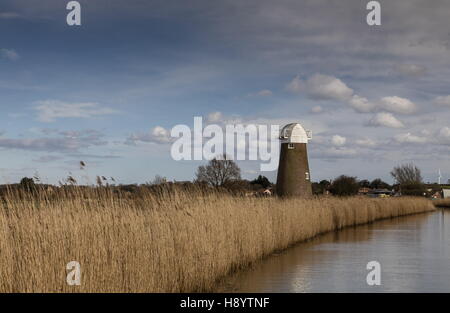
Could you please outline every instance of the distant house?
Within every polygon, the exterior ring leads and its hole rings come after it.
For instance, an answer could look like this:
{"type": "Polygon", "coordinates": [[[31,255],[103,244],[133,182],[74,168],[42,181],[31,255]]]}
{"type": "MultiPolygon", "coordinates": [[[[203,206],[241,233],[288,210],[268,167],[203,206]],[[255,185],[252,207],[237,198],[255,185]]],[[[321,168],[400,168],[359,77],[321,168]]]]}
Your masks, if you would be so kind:
{"type": "Polygon", "coordinates": [[[434,199],[441,199],[442,197],[442,196],[441,192],[438,191],[436,192],[433,194],[432,194],[431,198],[434,199]]]}
{"type": "Polygon", "coordinates": [[[367,195],[371,190],[370,188],[366,187],[361,187],[363,188],[359,188],[358,193],[358,195],[367,195]]]}
{"type": "Polygon", "coordinates": [[[388,197],[393,195],[393,192],[391,190],[385,189],[372,189],[368,194],[368,196],[373,197],[388,197]]]}
{"type": "Polygon", "coordinates": [[[450,189],[443,189],[443,198],[450,198],[450,189]]]}

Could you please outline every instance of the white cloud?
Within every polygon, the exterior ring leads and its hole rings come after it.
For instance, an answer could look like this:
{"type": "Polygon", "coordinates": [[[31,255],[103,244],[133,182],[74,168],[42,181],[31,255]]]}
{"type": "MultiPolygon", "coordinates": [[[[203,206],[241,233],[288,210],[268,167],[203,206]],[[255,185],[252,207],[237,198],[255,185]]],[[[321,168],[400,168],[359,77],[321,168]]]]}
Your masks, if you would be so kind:
{"type": "Polygon", "coordinates": [[[216,123],[221,121],[222,119],[223,121],[223,116],[221,112],[217,111],[218,112],[213,112],[208,114],[207,118],[207,122],[210,123],[216,123]]]}
{"type": "Polygon", "coordinates": [[[97,103],[69,103],[57,100],[45,100],[36,102],[37,106],[34,108],[38,113],[38,120],[42,122],[53,122],[59,118],[91,118],[95,116],[100,116],[113,114],[118,112],[117,111],[107,107],[102,107],[97,103]]]}
{"type": "MultiPolygon", "coordinates": [[[[358,95],[341,80],[333,76],[319,74],[315,74],[304,82],[297,76],[287,85],[286,89],[297,93],[303,91],[312,99],[323,100],[336,100],[346,103],[357,112],[364,113],[376,112],[382,110],[393,113],[404,114],[411,114],[417,111],[417,105],[408,99],[395,96],[384,97],[377,103],[373,103],[366,98],[358,95]]],[[[445,98],[439,98],[438,102],[450,103],[450,95],[449,99],[445,98]]]]}
{"type": "Polygon", "coordinates": [[[335,146],[341,146],[345,145],[346,141],[346,138],[342,136],[338,135],[334,135],[331,140],[331,143],[335,146]]]}
{"type": "Polygon", "coordinates": [[[16,51],[12,49],[7,49],[4,48],[0,49],[0,57],[5,58],[9,60],[14,61],[18,60],[20,58],[19,54],[16,51]]]}
{"type": "MultiPolygon", "coordinates": [[[[304,91],[311,98],[319,100],[337,100],[346,103],[357,112],[362,113],[367,113],[376,111],[377,105],[371,102],[366,98],[358,95],[341,80],[333,76],[319,74],[315,74],[304,82],[297,75],[286,87],[286,89],[292,92],[298,93],[304,91]]],[[[317,113],[323,111],[317,106],[312,112],[317,113]]]]}
{"type": "Polygon", "coordinates": [[[440,129],[438,136],[443,139],[450,140],[450,128],[448,127],[444,127],[440,129]]]}
{"type": "Polygon", "coordinates": [[[319,113],[323,112],[323,108],[319,105],[312,107],[311,110],[312,113],[319,113]]]}
{"type": "Polygon", "coordinates": [[[170,135],[170,132],[164,128],[160,126],[155,126],[157,127],[154,127],[151,133],[153,138],[156,142],[164,143],[168,143],[171,142],[172,139],[170,135]]]}
{"type": "Polygon", "coordinates": [[[372,112],[376,109],[376,105],[368,101],[368,99],[354,94],[348,102],[349,105],[358,112],[363,113],[367,113],[372,112]]]}
{"type": "Polygon", "coordinates": [[[174,138],[173,139],[170,135],[170,131],[160,126],[156,126],[148,133],[143,133],[133,134],[127,138],[127,139],[126,143],[129,144],[134,145],[137,141],[154,143],[161,144],[165,144],[173,142],[174,138]]]}
{"type": "Polygon", "coordinates": [[[383,112],[379,112],[381,113],[377,113],[369,122],[369,125],[372,126],[377,126],[375,127],[381,126],[393,128],[400,128],[404,127],[404,124],[396,118],[390,113],[383,112]]]}
{"type": "Polygon", "coordinates": [[[328,100],[335,100],[346,101],[350,99],[353,94],[353,90],[349,88],[346,84],[336,77],[319,74],[315,74],[306,81],[306,92],[313,98],[328,100]]]}
{"type": "Polygon", "coordinates": [[[425,137],[424,137],[413,135],[410,133],[406,133],[404,134],[400,134],[394,137],[395,140],[400,143],[425,143],[429,140],[425,137]]]}
{"type": "Polygon", "coordinates": [[[399,64],[393,67],[399,73],[406,76],[421,76],[426,73],[426,69],[424,66],[413,64],[399,64]]]}
{"type": "Polygon", "coordinates": [[[355,140],[355,143],[360,146],[367,147],[374,147],[378,144],[373,140],[368,138],[362,138],[364,139],[359,139],[355,140]]]}
{"type": "Polygon", "coordinates": [[[304,84],[303,82],[297,74],[296,78],[295,76],[292,81],[286,85],[286,90],[287,90],[294,93],[299,93],[303,90],[304,84]]]}
{"type": "Polygon", "coordinates": [[[342,159],[356,157],[354,156],[358,155],[358,151],[354,149],[342,147],[327,147],[329,148],[321,149],[316,151],[312,151],[312,157],[319,159],[342,159]]]}
{"type": "Polygon", "coordinates": [[[29,138],[14,138],[0,137],[0,148],[15,149],[36,151],[59,152],[73,152],[83,148],[94,146],[106,145],[107,141],[103,140],[104,134],[94,130],[70,131],[63,131],[53,130],[47,134],[53,134],[53,137],[29,138]]]}
{"type": "Polygon", "coordinates": [[[437,105],[450,106],[450,95],[446,96],[440,96],[435,98],[434,103],[439,104],[437,105]]]}
{"type": "Polygon", "coordinates": [[[414,113],[417,109],[417,105],[409,100],[405,98],[403,98],[396,96],[392,96],[390,97],[385,97],[381,99],[381,105],[380,103],[381,108],[389,112],[396,113],[405,114],[409,114],[414,113]]]}

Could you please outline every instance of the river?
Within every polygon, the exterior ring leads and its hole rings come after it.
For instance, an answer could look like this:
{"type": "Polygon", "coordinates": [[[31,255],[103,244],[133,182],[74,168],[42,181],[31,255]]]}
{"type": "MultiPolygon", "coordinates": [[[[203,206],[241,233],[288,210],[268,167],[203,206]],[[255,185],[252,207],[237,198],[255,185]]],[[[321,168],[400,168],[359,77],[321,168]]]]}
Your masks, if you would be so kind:
{"type": "Polygon", "coordinates": [[[307,242],[296,245],[279,254],[275,254],[254,264],[250,269],[236,273],[224,280],[217,291],[224,292],[284,292],[288,293],[307,292],[450,292],[450,209],[380,221],[370,224],[348,228],[319,236],[307,242]],[[369,261],[378,261],[381,267],[381,286],[369,286],[366,281],[366,277],[370,271],[365,268],[369,261]]]}

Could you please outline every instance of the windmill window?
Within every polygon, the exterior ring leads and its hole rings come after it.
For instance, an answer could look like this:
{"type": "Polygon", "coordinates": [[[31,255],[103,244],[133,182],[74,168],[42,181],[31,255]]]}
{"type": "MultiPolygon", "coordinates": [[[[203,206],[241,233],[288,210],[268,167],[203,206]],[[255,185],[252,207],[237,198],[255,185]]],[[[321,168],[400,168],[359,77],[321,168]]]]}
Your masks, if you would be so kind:
{"type": "Polygon", "coordinates": [[[309,172],[306,172],[305,174],[306,180],[309,180],[310,179],[309,174],[309,172]]]}
{"type": "Polygon", "coordinates": [[[288,145],[288,149],[294,149],[294,144],[293,143],[289,143],[288,145]]]}

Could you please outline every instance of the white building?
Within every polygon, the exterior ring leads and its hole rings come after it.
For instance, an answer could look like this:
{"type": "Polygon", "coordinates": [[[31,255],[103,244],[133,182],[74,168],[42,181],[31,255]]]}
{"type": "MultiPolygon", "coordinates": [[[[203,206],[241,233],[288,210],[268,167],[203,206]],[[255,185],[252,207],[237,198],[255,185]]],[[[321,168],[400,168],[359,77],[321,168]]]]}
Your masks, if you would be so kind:
{"type": "Polygon", "coordinates": [[[446,198],[450,198],[450,189],[443,189],[443,197],[446,198]]]}

